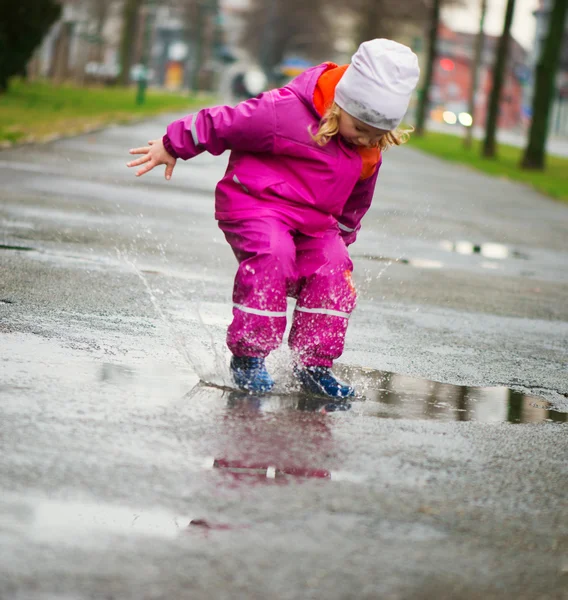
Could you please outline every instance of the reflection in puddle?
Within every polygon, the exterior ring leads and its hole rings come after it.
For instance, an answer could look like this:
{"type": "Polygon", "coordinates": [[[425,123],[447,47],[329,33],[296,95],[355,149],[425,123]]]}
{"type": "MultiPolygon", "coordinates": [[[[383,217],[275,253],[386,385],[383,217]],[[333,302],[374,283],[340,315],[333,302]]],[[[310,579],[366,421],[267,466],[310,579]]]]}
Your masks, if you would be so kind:
{"type": "Polygon", "coordinates": [[[4,250],[25,251],[35,251],[36,249],[31,247],[21,246],[10,245],[0,244],[0,250],[4,250]]]}
{"type": "MultiPolygon", "coordinates": [[[[299,393],[285,394],[252,395],[241,392],[221,390],[224,405],[216,421],[215,432],[208,441],[207,448],[210,457],[204,461],[203,467],[230,488],[237,487],[244,483],[248,486],[296,483],[318,480],[327,482],[346,481],[359,484],[365,478],[360,474],[341,470],[341,460],[337,459],[332,430],[334,422],[329,413],[347,411],[352,405],[347,402],[332,402],[328,399],[309,398],[299,393]]],[[[215,388],[197,385],[192,398],[202,402],[216,392],[215,388]]]]}
{"type": "Polygon", "coordinates": [[[285,465],[279,466],[268,464],[264,462],[253,463],[240,460],[229,460],[222,458],[214,458],[212,468],[217,469],[223,473],[232,475],[236,479],[242,479],[257,478],[261,480],[281,480],[287,477],[309,479],[332,479],[332,472],[327,469],[285,465]]]}
{"type": "Polygon", "coordinates": [[[289,409],[307,412],[318,412],[324,414],[332,412],[347,411],[351,409],[351,403],[346,401],[331,401],[327,399],[310,396],[303,394],[294,392],[286,394],[282,394],[274,393],[266,395],[253,395],[237,391],[229,391],[227,398],[227,404],[228,408],[233,409],[238,408],[248,410],[258,410],[267,413],[289,409]]]}
{"type": "Polygon", "coordinates": [[[260,461],[236,459],[215,458],[211,460],[211,468],[221,474],[230,476],[234,481],[245,482],[249,484],[260,483],[271,481],[278,483],[298,482],[304,480],[313,479],[357,483],[361,483],[366,479],[362,474],[352,473],[335,469],[331,470],[326,468],[285,464],[272,464],[266,461],[260,461]]]}
{"type": "Polygon", "coordinates": [[[471,387],[448,384],[381,371],[365,370],[338,366],[337,371],[347,379],[356,382],[367,398],[362,411],[366,414],[388,418],[426,419],[455,421],[530,423],[548,421],[568,422],[568,414],[559,412],[553,409],[551,403],[541,398],[524,394],[505,387],[471,387]]]}

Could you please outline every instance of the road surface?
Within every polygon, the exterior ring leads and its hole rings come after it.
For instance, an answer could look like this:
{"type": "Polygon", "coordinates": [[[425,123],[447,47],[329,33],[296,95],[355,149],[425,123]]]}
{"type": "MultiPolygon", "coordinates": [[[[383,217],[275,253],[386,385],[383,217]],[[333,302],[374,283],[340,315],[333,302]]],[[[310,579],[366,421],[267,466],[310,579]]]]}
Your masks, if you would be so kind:
{"type": "Polygon", "coordinates": [[[231,316],[231,289],[236,263],[213,218],[213,191],[228,158],[204,155],[178,166],[169,184],[159,172],[137,180],[125,166],[128,148],[162,135],[168,116],[143,123],[0,153],[2,245],[0,251],[0,482],[0,599],[5,600],[312,598],[341,599],[497,598],[528,599],[568,598],[568,377],[568,208],[520,185],[481,175],[402,147],[386,154],[375,201],[352,253],[360,300],[352,319],[339,371],[353,380],[367,399],[354,401],[350,411],[325,412],[294,394],[286,348],[270,356],[269,365],[278,382],[275,396],[249,399],[220,388],[229,384],[224,333],[231,316]]]}

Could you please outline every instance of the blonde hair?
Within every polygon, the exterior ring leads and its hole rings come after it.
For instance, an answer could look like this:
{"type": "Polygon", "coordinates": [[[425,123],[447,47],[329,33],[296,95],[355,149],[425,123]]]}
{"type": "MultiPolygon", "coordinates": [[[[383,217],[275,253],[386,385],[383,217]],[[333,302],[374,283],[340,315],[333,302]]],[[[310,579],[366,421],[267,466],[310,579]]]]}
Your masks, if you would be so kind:
{"type": "MultiPolygon", "coordinates": [[[[310,129],[310,134],[313,140],[320,146],[325,146],[333,137],[339,133],[339,122],[342,109],[334,102],[323,116],[320,122],[318,130],[314,135],[310,129]]],[[[410,133],[414,131],[414,128],[406,129],[397,128],[387,132],[377,143],[377,147],[382,151],[386,150],[392,146],[398,146],[408,141],[410,137],[410,133]]]]}

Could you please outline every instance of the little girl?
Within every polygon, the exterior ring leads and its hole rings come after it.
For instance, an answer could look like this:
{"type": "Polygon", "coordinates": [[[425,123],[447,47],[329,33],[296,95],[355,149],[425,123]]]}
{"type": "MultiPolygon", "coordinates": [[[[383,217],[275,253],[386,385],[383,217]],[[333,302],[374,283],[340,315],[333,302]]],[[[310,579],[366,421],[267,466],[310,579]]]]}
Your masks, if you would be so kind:
{"type": "Polygon", "coordinates": [[[269,391],[274,383],[265,366],[265,357],[280,345],[285,331],[287,295],[297,299],[288,343],[295,357],[294,373],[307,393],[343,399],[354,395],[354,388],[338,380],[331,371],[333,361],[342,354],[348,321],[357,297],[351,278],[353,266],[346,248],[355,241],[362,218],[370,206],[382,158],[380,150],[406,142],[406,132],[397,129],[408,108],[409,100],[419,78],[418,58],[408,47],[384,38],[362,43],[349,65],[322,64],[307,70],[283,88],[272,90],[232,107],[222,106],[207,108],[170,124],[164,137],[129,153],[143,156],[127,164],[130,168],[145,165],[136,172],[138,177],[164,163],[166,179],[170,180],[177,158],[189,159],[205,151],[217,155],[231,149],[226,173],[216,188],[215,216],[239,263],[233,290],[233,319],[227,333],[227,344],[233,355],[230,364],[236,386],[251,393],[269,391]]]}

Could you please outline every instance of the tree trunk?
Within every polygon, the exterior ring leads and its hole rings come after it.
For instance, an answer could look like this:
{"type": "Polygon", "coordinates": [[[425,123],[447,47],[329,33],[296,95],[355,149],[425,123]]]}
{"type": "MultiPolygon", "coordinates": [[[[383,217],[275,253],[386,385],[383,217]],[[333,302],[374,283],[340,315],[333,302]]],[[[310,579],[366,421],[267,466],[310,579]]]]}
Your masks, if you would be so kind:
{"type": "Polygon", "coordinates": [[[274,68],[278,61],[277,57],[280,53],[277,48],[277,22],[279,10],[279,0],[268,0],[268,5],[266,9],[266,24],[264,29],[260,51],[260,62],[268,83],[271,88],[274,78],[274,68]]]}
{"type": "Polygon", "coordinates": [[[125,0],[123,11],[123,21],[120,54],[121,71],[118,80],[120,85],[128,85],[130,81],[130,71],[132,64],[133,49],[139,18],[139,13],[143,0],[125,0]]]}
{"type": "Polygon", "coordinates": [[[416,135],[423,136],[425,127],[425,123],[429,112],[430,102],[430,90],[437,54],[437,44],[438,30],[440,18],[440,0],[432,0],[432,7],[429,31],[429,44],[426,71],[420,95],[416,121],[416,135]]]}
{"type": "Polygon", "coordinates": [[[40,74],[40,59],[39,50],[36,50],[33,54],[27,65],[26,73],[27,75],[27,81],[31,82],[35,81],[39,78],[40,74]]]}
{"type": "Polygon", "coordinates": [[[524,422],[523,418],[524,398],[523,394],[509,389],[508,394],[508,408],[507,421],[514,423],[520,423],[524,422]]]}
{"type": "Polygon", "coordinates": [[[68,76],[69,62],[69,56],[71,37],[73,24],[69,22],[62,22],[59,34],[56,41],[54,52],[52,77],[55,83],[58,84],[62,83],[68,76]]]}
{"type": "Polygon", "coordinates": [[[484,38],[484,24],[487,8],[487,0],[481,0],[480,12],[479,29],[475,44],[474,57],[471,72],[471,86],[469,91],[468,106],[468,112],[472,118],[471,126],[467,127],[465,131],[464,146],[466,149],[470,149],[472,145],[473,131],[475,124],[475,101],[478,84],[479,69],[482,61],[484,38]]]}
{"type": "Polygon", "coordinates": [[[79,46],[76,52],[75,59],[75,68],[74,79],[77,84],[81,86],[85,84],[87,74],[86,73],[86,66],[89,61],[90,43],[83,41],[79,46]]]}
{"type": "Polygon", "coordinates": [[[514,14],[515,0],[508,0],[506,10],[503,32],[499,40],[496,58],[493,73],[493,79],[486,125],[485,138],[483,148],[483,157],[492,158],[496,156],[496,134],[498,122],[500,99],[507,64],[508,52],[510,37],[510,30],[514,14]]]}
{"type": "Polygon", "coordinates": [[[204,25],[205,19],[203,2],[198,1],[195,5],[195,20],[193,28],[193,63],[191,77],[191,89],[193,93],[197,93],[200,89],[201,85],[201,75],[203,63],[203,58],[204,50],[203,46],[204,42],[204,25]]]}
{"type": "Polygon", "coordinates": [[[564,37],[564,26],[568,9],[568,3],[564,0],[555,0],[549,19],[549,26],[547,38],[536,68],[532,109],[532,119],[527,146],[521,164],[522,168],[540,170],[545,170],[546,144],[549,126],[550,113],[555,91],[555,80],[560,60],[560,56],[564,37]]]}

